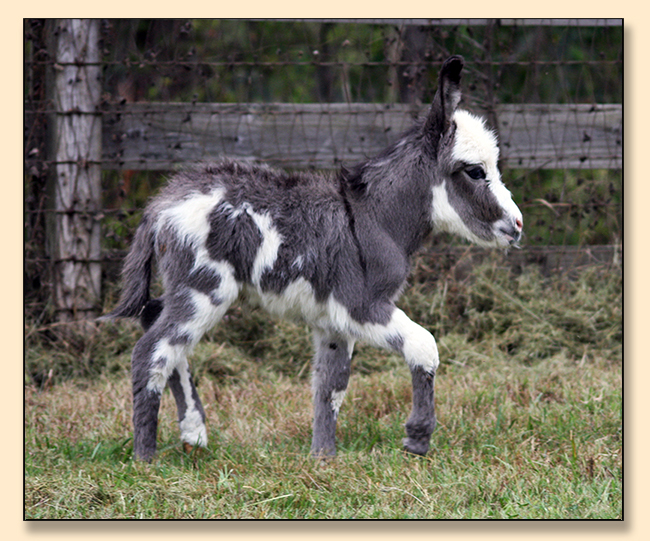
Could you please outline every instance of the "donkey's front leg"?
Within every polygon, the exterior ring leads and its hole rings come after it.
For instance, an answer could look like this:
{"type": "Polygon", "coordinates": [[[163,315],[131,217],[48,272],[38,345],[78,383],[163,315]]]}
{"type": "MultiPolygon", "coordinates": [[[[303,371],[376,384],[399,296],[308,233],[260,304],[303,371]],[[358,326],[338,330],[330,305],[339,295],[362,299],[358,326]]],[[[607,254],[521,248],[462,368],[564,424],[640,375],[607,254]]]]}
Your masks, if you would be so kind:
{"type": "Polygon", "coordinates": [[[311,452],[313,456],[322,457],[335,455],[335,432],[338,413],[347,388],[350,374],[350,364],[354,341],[339,335],[329,334],[314,330],[314,339],[315,353],[313,369],[313,398],[314,410],[313,433],[311,452]]]}
{"type": "Polygon", "coordinates": [[[434,406],[434,379],[439,360],[436,342],[433,336],[425,329],[408,318],[404,312],[394,307],[389,322],[384,325],[366,325],[361,328],[361,337],[371,344],[400,353],[406,361],[410,369],[412,377],[413,399],[412,411],[406,424],[407,437],[403,441],[404,449],[414,454],[423,455],[428,451],[430,437],[436,425],[434,406]]]}
{"type": "Polygon", "coordinates": [[[434,383],[436,370],[439,363],[439,358],[436,341],[431,333],[411,320],[401,310],[396,310],[391,320],[392,326],[397,333],[398,339],[396,345],[404,357],[411,371],[413,396],[412,401],[412,410],[405,426],[407,435],[403,442],[404,449],[409,452],[420,455],[425,455],[429,448],[430,437],[436,425],[434,402],[434,383]]]}
{"type": "Polygon", "coordinates": [[[406,431],[408,437],[403,439],[403,445],[405,450],[411,453],[419,455],[425,455],[429,448],[430,437],[436,425],[436,421],[434,405],[434,386],[435,372],[430,372],[419,366],[411,366],[413,397],[413,404],[412,411],[405,425],[406,431]]]}

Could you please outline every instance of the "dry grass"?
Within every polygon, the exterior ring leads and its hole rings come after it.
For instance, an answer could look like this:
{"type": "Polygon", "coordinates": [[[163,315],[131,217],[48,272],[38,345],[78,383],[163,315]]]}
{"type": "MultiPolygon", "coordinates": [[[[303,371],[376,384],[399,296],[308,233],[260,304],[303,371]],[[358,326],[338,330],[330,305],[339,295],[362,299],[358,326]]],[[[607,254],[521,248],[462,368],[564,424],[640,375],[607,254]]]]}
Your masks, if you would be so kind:
{"type": "Polygon", "coordinates": [[[429,456],[423,459],[406,456],[398,449],[411,395],[405,369],[354,376],[339,422],[339,458],[324,467],[308,459],[310,428],[310,397],[307,383],[280,377],[218,387],[206,378],[200,390],[205,399],[211,441],[208,451],[187,456],[180,448],[172,398],[166,393],[161,413],[160,453],[153,465],[139,464],[130,461],[128,380],[103,377],[87,387],[68,382],[44,392],[27,388],[27,437],[26,518],[219,518],[620,518],[622,486],[620,395],[620,370],[601,360],[580,364],[557,357],[530,367],[492,366],[486,363],[468,368],[450,367],[437,383],[439,424],[429,456]]]}
{"type": "Polygon", "coordinates": [[[355,354],[350,388],[339,417],[339,457],[325,467],[308,459],[311,419],[308,359],[310,342],[304,328],[273,323],[257,312],[245,316],[237,310],[197,348],[193,362],[208,419],[210,446],[204,453],[185,454],[178,442],[175,408],[169,392],[163,397],[158,458],[150,465],[131,461],[130,393],[127,368],[129,351],[139,331],[129,324],[108,326],[85,347],[86,377],[69,377],[84,370],[69,350],[34,332],[27,355],[25,510],[29,518],[622,518],[621,274],[588,269],[574,280],[548,280],[529,270],[517,276],[505,272],[492,261],[461,282],[445,274],[436,284],[422,278],[420,266],[402,306],[437,335],[442,361],[435,388],[439,425],[432,439],[432,450],[424,460],[404,455],[399,447],[410,404],[410,380],[402,360],[361,345],[355,354]],[[49,382],[37,374],[56,369],[49,382]]]}

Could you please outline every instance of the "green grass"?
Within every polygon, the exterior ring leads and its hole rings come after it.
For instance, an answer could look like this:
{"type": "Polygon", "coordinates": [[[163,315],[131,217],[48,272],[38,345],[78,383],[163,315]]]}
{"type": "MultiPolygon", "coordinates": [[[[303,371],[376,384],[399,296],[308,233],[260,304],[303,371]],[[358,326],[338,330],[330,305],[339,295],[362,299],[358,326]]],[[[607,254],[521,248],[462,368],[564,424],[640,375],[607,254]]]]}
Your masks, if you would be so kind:
{"type": "Polygon", "coordinates": [[[151,465],[132,461],[128,356],[139,331],[132,324],[108,325],[86,344],[61,343],[35,330],[27,340],[25,402],[25,518],[397,518],[462,519],[473,518],[622,519],[622,474],[621,273],[588,268],[573,280],[545,279],[530,269],[515,277],[492,261],[460,283],[445,274],[436,284],[427,279],[426,265],[419,263],[402,306],[437,335],[442,362],[436,381],[437,428],[427,458],[408,456],[399,449],[411,399],[409,372],[399,358],[362,346],[357,348],[349,391],[339,417],[337,458],[324,464],[309,459],[311,416],[308,361],[310,342],[303,328],[271,322],[256,312],[246,315],[237,310],[198,347],[192,362],[206,411],[210,441],[209,449],[186,454],[179,445],[175,409],[170,393],[164,393],[159,434],[159,453],[151,465]],[[39,379],[39,375],[52,370],[53,377],[39,379]]]}

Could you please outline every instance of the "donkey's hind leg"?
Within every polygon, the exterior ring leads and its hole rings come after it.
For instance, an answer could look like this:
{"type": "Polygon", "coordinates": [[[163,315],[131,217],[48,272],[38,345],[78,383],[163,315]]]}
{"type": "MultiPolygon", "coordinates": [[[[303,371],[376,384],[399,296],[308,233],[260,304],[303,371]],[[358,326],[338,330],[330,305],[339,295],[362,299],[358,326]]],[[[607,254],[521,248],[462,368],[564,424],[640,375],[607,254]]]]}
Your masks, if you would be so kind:
{"type": "MultiPolygon", "coordinates": [[[[205,428],[205,413],[193,380],[188,363],[184,362],[174,369],[168,381],[169,386],[177,405],[179,426],[181,431],[181,440],[188,449],[198,445],[205,446],[207,439],[207,434],[205,428]]],[[[140,315],[140,322],[145,331],[151,327],[161,314],[164,304],[163,299],[157,298],[149,301],[140,315]]]]}
{"type": "Polygon", "coordinates": [[[134,453],[137,459],[150,460],[155,455],[159,406],[162,392],[169,381],[179,408],[179,418],[182,440],[191,445],[207,445],[203,409],[190,376],[187,356],[206,331],[222,317],[232,300],[219,299],[190,288],[183,289],[165,297],[162,310],[159,316],[135,346],[132,358],[134,443],[134,453]],[[176,371],[178,379],[173,376],[176,371]]]}
{"type": "Polygon", "coordinates": [[[314,409],[313,432],[311,451],[313,456],[321,457],[332,456],[336,454],[335,445],[335,432],[338,413],[347,388],[349,379],[351,358],[354,341],[335,334],[327,334],[320,331],[314,330],[314,339],[315,353],[313,371],[313,401],[314,409]]]}
{"type": "MultiPolygon", "coordinates": [[[[167,382],[160,382],[160,378],[152,378],[152,368],[161,362],[160,356],[165,348],[170,349],[169,340],[166,336],[167,329],[161,324],[161,318],[138,340],[134,348],[132,356],[132,373],[134,452],[135,458],[146,461],[151,460],[156,450],[156,444],[158,417],[162,390],[167,382]]],[[[171,364],[171,359],[163,362],[171,364]]]]}
{"type": "Polygon", "coordinates": [[[197,446],[204,448],[207,444],[207,433],[205,425],[205,413],[191,374],[188,362],[186,361],[175,368],[168,381],[169,386],[177,405],[179,426],[181,435],[181,440],[187,450],[197,446]]]}

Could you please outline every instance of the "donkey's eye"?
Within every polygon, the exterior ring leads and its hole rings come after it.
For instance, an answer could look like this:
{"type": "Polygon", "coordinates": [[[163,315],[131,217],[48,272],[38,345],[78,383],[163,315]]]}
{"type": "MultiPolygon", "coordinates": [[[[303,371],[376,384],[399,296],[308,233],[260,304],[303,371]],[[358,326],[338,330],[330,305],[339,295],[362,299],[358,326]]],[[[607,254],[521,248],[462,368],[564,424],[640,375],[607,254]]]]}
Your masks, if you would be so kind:
{"type": "Polygon", "coordinates": [[[466,168],[466,172],[471,179],[476,180],[482,180],[486,179],[486,174],[484,169],[480,166],[474,166],[467,169],[466,168]]]}

